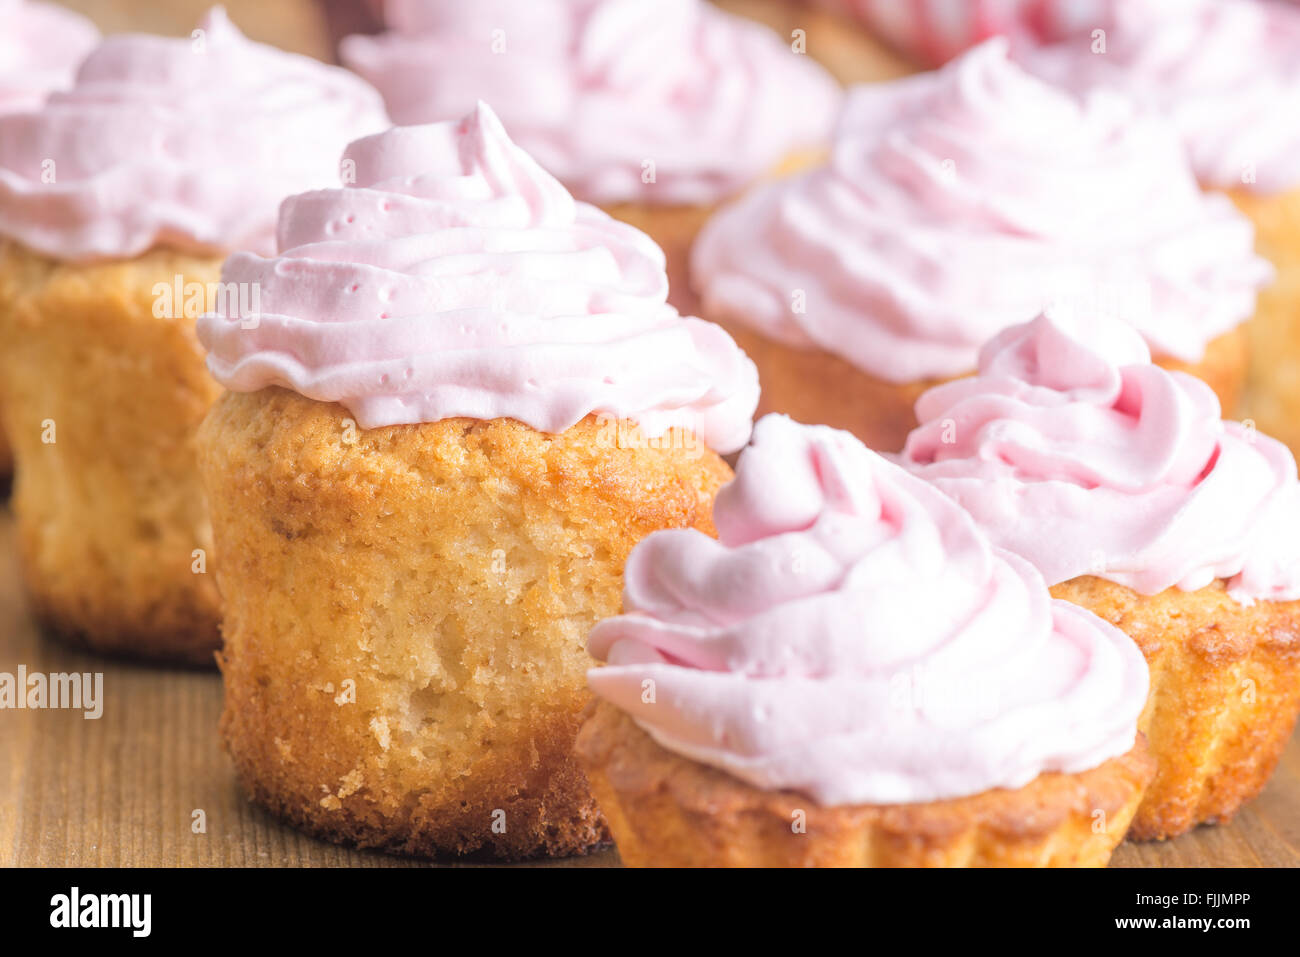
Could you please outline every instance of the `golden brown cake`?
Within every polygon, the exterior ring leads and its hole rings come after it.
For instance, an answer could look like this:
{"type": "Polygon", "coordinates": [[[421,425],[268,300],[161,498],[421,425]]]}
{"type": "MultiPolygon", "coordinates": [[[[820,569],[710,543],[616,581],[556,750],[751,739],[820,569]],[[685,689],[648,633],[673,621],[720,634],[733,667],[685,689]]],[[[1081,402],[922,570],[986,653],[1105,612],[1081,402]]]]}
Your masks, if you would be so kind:
{"type": "Polygon", "coordinates": [[[663,449],[606,442],[608,426],[592,417],[556,436],[507,420],[453,420],[350,432],[346,410],[275,388],[223,397],[200,432],[202,467],[223,560],[218,575],[225,601],[222,735],[242,780],[257,800],[296,824],[326,838],[417,854],[482,852],[503,859],[582,852],[605,837],[604,827],[571,752],[587,695],[585,637],[592,624],[618,610],[623,560],[634,543],[655,528],[694,527],[710,532],[710,497],[730,472],[717,456],[678,434],[663,449]]]}
{"type": "Polygon", "coordinates": [[[1104,867],[1127,830],[1153,766],[1140,739],[1128,753],[1078,775],[1044,774],[1020,789],[990,791],[969,797],[915,805],[822,807],[801,793],[763,791],[716,769],[685,759],[660,746],[624,713],[605,702],[597,702],[578,736],[577,752],[626,867],[1104,867]]]}
{"type": "Polygon", "coordinates": [[[211,572],[212,542],[195,466],[193,432],[220,390],[208,375],[194,331],[195,314],[211,304],[208,284],[218,280],[221,260],[159,249],[132,260],[85,266],[60,263],[10,243],[0,248],[0,385],[4,422],[18,462],[13,501],[26,587],[36,616],[65,639],[101,652],[208,665],[219,642],[217,593],[211,572]],[[188,314],[155,316],[159,281],[171,287],[177,275],[199,295],[188,314]]]}
{"type": "MultiPolygon", "coordinates": [[[[757,416],[777,411],[804,422],[825,424],[853,432],[869,446],[882,451],[900,450],[909,432],[918,425],[913,407],[919,395],[940,382],[936,379],[898,385],[872,376],[840,357],[824,350],[795,348],[759,335],[740,323],[723,318],[716,320],[754,361],[758,369],[762,389],[757,416]]],[[[1165,368],[1186,372],[1208,382],[1227,409],[1235,406],[1246,374],[1246,335],[1240,327],[1210,342],[1201,362],[1192,364],[1166,359],[1156,361],[1165,368]]]]}
{"type": "Polygon", "coordinates": [[[1138,723],[1156,763],[1156,773],[1134,818],[1130,837],[1139,840],[1175,837],[1201,822],[1227,823],[1243,804],[1257,796],[1269,778],[1292,732],[1300,706],[1300,602],[1259,602],[1246,607],[1228,596],[1223,581],[1191,593],[1172,588],[1148,597],[1121,585],[1089,575],[1053,586],[1052,594],[1092,611],[1131,636],[1146,657],[1151,671],[1151,695],[1138,723]]]}
{"type": "Polygon", "coordinates": [[[788,42],[794,42],[794,31],[802,30],[807,55],[818,61],[838,80],[845,85],[893,80],[916,71],[916,66],[878,40],[862,27],[833,12],[791,0],[712,0],[716,5],[730,12],[753,19],[772,28],[788,42]]]}
{"type": "Polygon", "coordinates": [[[1258,251],[1273,263],[1277,278],[1260,292],[1255,316],[1248,325],[1251,358],[1244,414],[1255,421],[1259,429],[1282,440],[1295,452],[1300,452],[1300,186],[1282,195],[1270,196],[1239,190],[1229,193],[1236,204],[1255,225],[1258,251]]]}
{"type": "Polygon", "coordinates": [[[411,125],[441,121],[467,112],[481,96],[498,112],[509,134],[575,195],[649,234],[667,255],[671,302],[683,311],[689,306],[688,253],[696,232],[717,206],[810,151],[823,151],[842,102],[841,85],[785,32],[775,33],[704,0],[686,0],[665,6],[605,0],[577,4],[562,0],[492,0],[488,7],[454,0],[427,0],[387,7],[384,33],[346,37],[340,45],[341,60],[381,91],[396,124],[411,125]]]}

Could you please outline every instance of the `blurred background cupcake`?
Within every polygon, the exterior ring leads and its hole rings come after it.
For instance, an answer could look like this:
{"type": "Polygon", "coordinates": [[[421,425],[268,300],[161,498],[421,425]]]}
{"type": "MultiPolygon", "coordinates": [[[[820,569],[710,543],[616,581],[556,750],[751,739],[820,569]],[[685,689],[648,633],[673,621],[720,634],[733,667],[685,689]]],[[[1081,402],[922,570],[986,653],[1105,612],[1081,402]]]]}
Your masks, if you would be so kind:
{"type": "Polygon", "coordinates": [[[587,696],[585,637],[594,622],[617,612],[624,560],[635,542],[657,528],[694,527],[711,534],[711,496],[731,472],[717,454],[734,451],[748,438],[758,387],[753,366],[719,328],[668,307],[663,255],[647,236],[573,197],[509,139],[493,112],[483,104],[460,121],[392,129],[348,147],[346,187],[293,196],[282,206],[277,257],[238,253],[226,262],[224,281],[261,286],[261,314],[251,327],[226,310],[202,318],[199,328],[214,376],[232,391],[219,401],[200,432],[202,470],[214,523],[225,617],[223,739],[253,797],[299,826],[336,840],[425,855],[478,853],[504,859],[581,853],[606,834],[571,748],[587,696]]]}
{"type": "Polygon", "coordinates": [[[1195,172],[1205,189],[1227,194],[1256,225],[1259,251],[1277,267],[1277,280],[1262,291],[1256,318],[1250,325],[1252,364],[1245,412],[1265,430],[1300,450],[1300,8],[1273,0],[1099,0],[1076,5],[1060,1],[1049,5],[1058,16],[1046,22],[1039,43],[1020,44],[1016,54],[1028,67],[1048,79],[1080,94],[1097,89],[1116,89],[1169,118],[1183,137],[1195,172]]]}
{"type": "Polygon", "coordinates": [[[14,503],[25,583],[37,616],[57,633],[101,651],[210,665],[219,640],[217,594],[210,571],[211,537],[194,458],[193,433],[220,389],[207,373],[193,329],[196,317],[220,298],[247,309],[256,303],[257,289],[218,287],[221,260],[231,249],[273,250],[277,206],[285,194],[337,180],[339,156],[347,140],[388,125],[379,95],[348,71],[247,41],[216,8],[184,39],[122,33],[108,38],[85,59],[72,90],[54,94],[42,110],[0,117],[0,395],[16,462],[14,503]]]}
{"type": "Polygon", "coordinates": [[[1081,102],[1033,77],[1008,60],[1006,40],[994,38],[936,72],[851,90],[828,164],[756,188],[709,220],[692,251],[692,281],[704,316],[724,324],[757,363],[764,388],[759,412],[774,411],[851,430],[872,447],[896,451],[915,422],[912,404],[925,387],[974,371],[979,346],[998,331],[1048,311],[1068,327],[1083,328],[1099,310],[1137,327],[1162,363],[1191,371],[1212,385],[1228,409],[1236,403],[1246,371],[1246,337],[1239,327],[1254,313],[1257,291],[1273,273],[1254,251],[1252,225],[1226,198],[1201,193],[1175,131],[1108,91],[1081,102]]]}
{"type": "Polygon", "coordinates": [[[0,114],[39,108],[50,92],[71,86],[80,61],[100,41],[99,33],[91,21],[56,4],[31,0],[0,0],[0,114]]]}
{"type": "Polygon", "coordinates": [[[964,506],[994,543],[1031,561],[1059,597],[1091,610],[1131,635],[1148,660],[1152,677],[1150,697],[1139,723],[1157,763],[1156,775],[1133,822],[1135,838],[1171,838],[1202,822],[1224,822],[1264,788],[1300,712],[1300,490],[1294,458],[1283,444],[1237,423],[1223,421],[1214,393],[1195,378],[1154,366],[1140,336],[1124,323],[1094,315],[1084,339],[1074,339],[1045,317],[1003,332],[981,351],[979,375],[941,386],[921,396],[916,409],[923,424],[909,436],[901,463],[964,506]]]}
{"type": "Polygon", "coordinates": [[[717,203],[773,172],[803,163],[824,148],[840,100],[838,86],[821,67],[766,28],[697,0],[675,0],[649,4],[634,0],[387,0],[383,7],[388,30],[381,35],[346,38],[340,49],[341,61],[380,88],[395,122],[408,125],[462,116],[479,98],[494,105],[511,136],[578,197],[647,232],[667,254],[671,295],[686,291],[685,258],[698,227],[717,203]]]}
{"type": "Polygon", "coordinates": [[[985,39],[1000,35],[1018,35],[1027,30],[1043,12],[1044,0],[803,0],[808,4],[838,18],[846,30],[856,30],[886,44],[921,67],[937,67],[985,39]]]}
{"type": "MultiPolygon", "coordinates": [[[[90,21],[53,4],[28,0],[0,0],[0,114],[37,109],[51,91],[70,87],[79,61],[100,41],[98,32],[90,21]]],[[[12,454],[3,425],[3,413],[0,411],[0,484],[6,484],[12,468],[12,454]]]]}
{"type": "Polygon", "coordinates": [[[598,702],[576,745],[624,863],[631,866],[1102,866],[1124,836],[1151,771],[1136,724],[1147,693],[1147,668],[1124,634],[1086,611],[1050,597],[1041,576],[1025,560],[993,548],[954,501],[867,449],[850,434],[773,415],[759,421],[732,482],[718,493],[714,515],[719,540],[688,530],[655,533],[637,546],[627,564],[624,614],[597,624],[589,640],[591,654],[607,663],[588,674],[598,702]]]}

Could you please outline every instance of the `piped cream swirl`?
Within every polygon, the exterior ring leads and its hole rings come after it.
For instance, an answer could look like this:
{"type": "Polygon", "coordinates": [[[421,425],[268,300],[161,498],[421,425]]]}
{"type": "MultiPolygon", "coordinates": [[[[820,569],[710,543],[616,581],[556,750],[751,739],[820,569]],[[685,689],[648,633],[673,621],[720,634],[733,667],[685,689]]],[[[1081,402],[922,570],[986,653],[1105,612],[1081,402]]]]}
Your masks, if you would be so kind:
{"type": "Polygon", "coordinates": [[[1124,324],[1095,317],[1086,340],[1075,340],[1045,317],[1003,332],[982,350],[978,376],[942,385],[922,395],[915,408],[921,425],[909,436],[900,461],[966,508],[993,542],[1030,560],[1051,585],[1083,575],[1100,576],[1149,595],[1173,586],[1192,591],[1227,578],[1229,593],[1239,601],[1300,599],[1300,492],[1294,458],[1284,445],[1240,424],[1222,421],[1217,397],[1201,380],[1154,366],[1140,337],[1124,324]]]}
{"type": "Polygon", "coordinates": [[[596,625],[588,649],[607,665],[588,672],[592,691],[620,708],[670,751],[726,771],[762,789],[799,791],[826,805],[933,801],[1023,785],[1045,771],[1079,772],[1132,749],[1147,690],[1147,666],[1131,639],[1083,609],[1051,599],[1042,578],[1025,561],[991,547],[956,503],[841,432],[769,415],[756,425],[752,445],[741,454],[734,482],[719,492],[714,513],[719,539],[683,529],[653,533],[635,548],[625,568],[624,614],[596,625]]]}
{"type": "Polygon", "coordinates": [[[758,392],[755,367],[717,325],[681,316],[669,305],[663,253],[646,235],[573,198],[509,138],[491,110],[483,104],[461,121],[395,129],[351,143],[343,156],[348,185],[290,197],[283,205],[276,258],[237,253],[227,261],[222,280],[259,290],[259,311],[252,320],[231,310],[201,318],[198,333],[209,350],[209,367],[219,381],[238,392],[279,384],[316,399],[342,402],[365,428],[457,418],[514,418],[543,431],[560,432],[591,413],[634,420],[653,436],[675,426],[694,431],[707,446],[728,453],[746,442],[758,392]]]}

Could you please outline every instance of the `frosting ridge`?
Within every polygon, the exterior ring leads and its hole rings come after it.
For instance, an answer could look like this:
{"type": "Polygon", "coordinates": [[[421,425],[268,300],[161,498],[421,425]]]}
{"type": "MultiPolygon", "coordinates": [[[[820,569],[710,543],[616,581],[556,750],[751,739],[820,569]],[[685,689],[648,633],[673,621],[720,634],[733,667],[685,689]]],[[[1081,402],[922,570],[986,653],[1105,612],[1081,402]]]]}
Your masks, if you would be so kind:
{"type": "Polygon", "coordinates": [[[1227,578],[1229,593],[1239,601],[1300,599],[1300,565],[1295,548],[1300,536],[1300,494],[1294,458],[1285,446],[1238,423],[1224,422],[1215,393],[1198,379],[1155,366],[1139,336],[1123,323],[1097,318],[1085,341],[1076,340],[1045,317],[1000,333],[981,352],[978,376],[940,385],[922,395],[915,406],[920,426],[910,434],[899,461],[961,504],[995,543],[1028,559],[1051,584],[1094,574],[1150,595],[1172,586],[1192,591],[1227,578]]]}
{"type": "Polygon", "coordinates": [[[1070,6],[1058,1],[1047,6],[1057,15],[1046,19],[1039,31],[1045,42],[1017,43],[1017,57],[1030,69],[1069,90],[1120,89],[1147,107],[1168,117],[1184,138],[1197,176],[1207,185],[1266,193],[1282,192],[1300,186],[1300,26],[1300,11],[1281,3],[1258,0],[1093,0],[1069,17],[1070,6]],[[1094,52],[1094,30],[1105,31],[1105,53],[1094,52]]]}
{"type": "Polygon", "coordinates": [[[207,13],[190,39],[125,33],[107,38],[83,61],[72,89],[52,94],[43,110],[0,117],[0,234],[55,258],[74,261],[133,257],[156,245],[171,245],[191,251],[219,253],[242,247],[272,252],[279,200],[290,193],[337,180],[339,152],[349,140],[389,125],[378,93],[347,71],[246,40],[217,6],[207,13]]]}
{"type": "Polygon", "coordinates": [[[854,89],[849,97],[827,166],[760,186],[720,212],[705,226],[692,253],[692,279],[708,314],[731,319],[792,347],[825,349],[884,381],[902,383],[967,374],[974,368],[980,345],[997,332],[1050,310],[1061,322],[1078,326],[1100,308],[1134,324],[1157,353],[1186,361],[1199,361],[1207,344],[1253,315],[1257,289],[1271,278],[1271,269],[1254,251],[1253,227],[1224,196],[1204,196],[1192,175],[1175,132],[1114,96],[1099,94],[1082,103],[1030,76],[1008,60],[1006,40],[994,38],[936,72],[854,89]]]}
{"type": "Polygon", "coordinates": [[[663,253],[647,236],[573,197],[508,137],[492,110],[482,104],[459,122],[397,128],[353,142],[343,156],[354,182],[291,197],[283,203],[276,258],[238,252],[225,263],[224,282],[257,284],[261,308],[254,324],[229,311],[202,317],[197,328],[213,375],[231,390],[252,391],[278,384],[315,399],[342,402],[365,428],[464,416],[485,419],[510,416],[543,431],[560,432],[592,413],[634,420],[655,436],[674,426],[690,429],[715,451],[732,451],[747,440],[758,393],[755,367],[717,325],[681,316],[668,303],[663,253]]]}

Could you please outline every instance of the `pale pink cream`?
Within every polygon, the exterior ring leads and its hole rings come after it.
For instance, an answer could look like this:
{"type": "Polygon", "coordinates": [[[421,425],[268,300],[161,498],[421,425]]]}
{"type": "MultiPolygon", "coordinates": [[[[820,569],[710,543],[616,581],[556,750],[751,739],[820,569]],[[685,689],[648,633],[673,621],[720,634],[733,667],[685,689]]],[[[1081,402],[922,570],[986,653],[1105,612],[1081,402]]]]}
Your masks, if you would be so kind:
{"type": "Polygon", "coordinates": [[[710,204],[736,192],[778,165],[792,151],[821,146],[829,135],[841,95],[836,84],[817,64],[761,25],[720,11],[702,0],[455,0],[390,0],[385,5],[387,34],[346,38],[339,51],[344,62],[382,90],[397,123],[424,123],[460,117],[480,99],[493,103],[516,141],[581,199],[599,203],[710,204]]]}
{"type": "Polygon", "coordinates": [[[481,419],[512,417],[547,433],[562,431],[592,413],[636,421],[651,436],[673,427],[689,429],[713,450],[732,452],[747,440],[759,390],[754,365],[717,325],[681,316],[668,304],[664,254],[646,235],[573,198],[509,138],[491,110],[483,104],[461,121],[394,129],[350,144],[345,153],[346,187],[291,196],[282,206],[278,257],[236,254],[226,262],[222,280],[260,290],[260,315],[240,316],[233,310],[200,318],[198,329],[213,376],[233,391],[252,391],[278,384],[317,400],[342,402],[365,428],[466,416],[481,419]]]}
{"type": "MultiPolygon", "coordinates": [[[[1274,193],[1300,187],[1300,10],[1274,0],[1092,0],[1082,5],[1072,17],[1059,16],[1045,23],[1046,44],[1017,44],[1017,56],[1033,71],[1079,94],[1098,89],[1116,89],[1169,117],[1185,140],[1197,175],[1205,185],[1274,193]]],[[[1071,8],[1057,0],[1047,6],[1062,13],[1071,8]]]]}
{"type": "Polygon", "coordinates": [[[723,770],[761,789],[801,791],[823,805],[921,803],[1022,786],[1045,771],[1081,772],[1132,749],[1149,682],[1145,663],[1131,639],[1083,609],[1051,599],[1043,580],[1026,561],[992,547],[956,503],[843,432],[768,415],[755,426],[753,443],[741,454],[734,481],[718,494],[715,510],[718,541],[692,529],[655,532],[634,549],[625,568],[624,614],[596,625],[588,649],[607,664],[588,673],[594,693],[624,710],[663,747],[723,770]]]}
{"type": "Polygon", "coordinates": [[[1085,341],[1074,340],[1045,317],[1005,331],[983,348],[977,376],[936,387],[924,394],[915,406],[921,425],[909,436],[900,462],[962,505],[994,543],[1026,558],[1053,584],[1084,575],[1100,576],[1149,595],[1173,586],[1192,591],[1226,578],[1230,595],[1239,601],[1300,599],[1300,494],[1294,458],[1284,445],[1237,423],[1223,421],[1216,395],[1200,380],[1153,365],[1144,342],[1125,324],[1095,317],[1085,341]]]}
{"type": "Polygon", "coordinates": [[[78,62],[99,42],[99,33],[89,20],[57,5],[33,0],[0,0],[0,114],[39,108],[51,91],[71,86],[78,62]]]}
{"type": "Polygon", "coordinates": [[[1198,361],[1207,343],[1253,315],[1256,292],[1273,274],[1253,248],[1253,228],[1225,197],[1201,193],[1175,132],[1111,95],[1097,94],[1082,105],[1009,62],[1006,41],[995,38],[936,72],[854,90],[844,113],[829,166],[758,187],[709,221],[692,251],[692,278],[708,314],[728,316],[781,343],[832,352],[879,379],[899,383],[967,374],[974,368],[980,345],[999,331],[1049,310],[1066,325],[1080,325],[1100,309],[1134,324],[1157,354],[1198,361]]]}
{"type": "Polygon", "coordinates": [[[212,254],[245,247],[271,253],[279,201],[291,193],[337,181],[339,153],[351,139],[389,126],[379,94],[347,71],[246,40],[217,6],[205,16],[192,37],[180,39],[137,34],[111,35],[84,60],[71,90],[54,93],[41,111],[0,116],[0,234],[39,252],[68,261],[133,257],[159,244],[212,254]]]}

